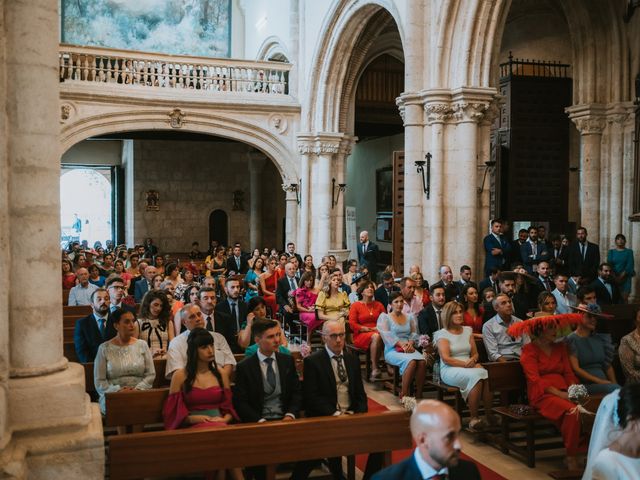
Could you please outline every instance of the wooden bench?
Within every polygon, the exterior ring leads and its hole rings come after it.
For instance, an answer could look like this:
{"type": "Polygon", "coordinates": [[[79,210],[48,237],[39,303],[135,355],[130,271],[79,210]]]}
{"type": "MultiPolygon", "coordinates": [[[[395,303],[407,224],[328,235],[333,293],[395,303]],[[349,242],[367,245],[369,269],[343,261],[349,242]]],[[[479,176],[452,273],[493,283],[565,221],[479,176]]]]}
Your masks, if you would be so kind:
{"type": "MultiPolygon", "coordinates": [[[[156,375],[153,386],[155,388],[159,388],[168,386],[170,382],[165,378],[166,364],[166,359],[154,359],[154,366],[156,375]]],[[[91,395],[96,394],[94,379],[94,363],[82,363],[85,373],[85,391],[91,395]]]]}
{"type": "Polygon", "coordinates": [[[88,315],[92,312],[92,307],[89,305],[79,305],[75,306],[63,305],[63,315],[66,316],[78,315],[80,318],[88,315]]]}
{"type": "Polygon", "coordinates": [[[162,412],[163,406],[169,392],[169,388],[155,388],[148,390],[143,390],[131,392],[118,392],[110,393],[105,395],[105,402],[106,412],[104,423],[106,427],[125,427],[129,428],[134,425],[146,425],[163,423],[162,412]]]}
{"type": "Polygon", "coordinates": [[[108,463],[111,480],[132,479],[159,476],[163,477],[193,474],[228,468],[268,465],[266,477],[270,480],[275,479],[275,465],[305,460],[356,455],[384,451],[385,466],[390,463],[391,451],[412,448],[412,441],[409,429],[409,413],[402,411],[371,413],[337,417],[304,418],[290,422],[267,422],[260,424],[241,424],[223,428],[149,432],[110,437],[108,463]],[[256,445],[256,439],[268,439],[263,448],[254,448],[247,455],[247,445],[256,445]]]}

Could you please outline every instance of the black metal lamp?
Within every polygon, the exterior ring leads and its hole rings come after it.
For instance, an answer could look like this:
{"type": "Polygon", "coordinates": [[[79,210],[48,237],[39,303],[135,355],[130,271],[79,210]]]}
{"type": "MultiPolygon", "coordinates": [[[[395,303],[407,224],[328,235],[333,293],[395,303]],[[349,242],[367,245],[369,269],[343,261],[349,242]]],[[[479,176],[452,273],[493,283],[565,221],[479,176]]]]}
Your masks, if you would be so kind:
{"type": "Polygon", "coordinates": [[[417,172],[422,175],[423,190],[429,200],[430,196],[430,178],[431,162],[432,156],[429,151],[425,156],[426,161],[424,160],[419,160],[414,163],[417,168],[417,172]]]}
{"type": "Polygon", "coordinates": [[[332,180],[332,209],[337,205],[339,197],[341,192],[345,192],[346,188],[347,185],[343,183],[337,184],[337,188],[336,185],[336,180],[334,177],[332,180]]]}

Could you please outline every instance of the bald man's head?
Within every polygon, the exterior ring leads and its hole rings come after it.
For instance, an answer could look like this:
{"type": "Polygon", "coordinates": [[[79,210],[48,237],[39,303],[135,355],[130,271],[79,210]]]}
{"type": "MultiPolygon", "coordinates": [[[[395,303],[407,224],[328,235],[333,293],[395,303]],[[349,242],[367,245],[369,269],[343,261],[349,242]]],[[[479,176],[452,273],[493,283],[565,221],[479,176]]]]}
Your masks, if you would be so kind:
{"type": "Polygon", "coordinates": [[[411,432],[420,454],[425,461],[438,471],[445,467],[451,467],[458,464],[461,445],[459,438],[461,423],[458,414],[449,406],[442,402],[434,400],[424,400],[417,405],[412,414],[410,422],[411,432]]]}

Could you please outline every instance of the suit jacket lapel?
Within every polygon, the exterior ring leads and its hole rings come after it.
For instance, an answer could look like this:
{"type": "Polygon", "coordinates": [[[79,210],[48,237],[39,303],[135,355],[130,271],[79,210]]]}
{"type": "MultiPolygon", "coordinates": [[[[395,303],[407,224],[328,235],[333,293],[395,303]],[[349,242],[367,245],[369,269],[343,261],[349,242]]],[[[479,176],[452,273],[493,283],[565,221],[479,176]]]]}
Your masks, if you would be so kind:
{"type": "Polygon", "coordinates": [[[285,397],[288,389],[287,381],[288,371],[288,366],[284,357],[280,354],[276,352],[276,360],[278,367],[278,374],[280,378],[281,390],[283,398],[285,397]]]}
{"type": "Polygon", "coordinates": [[[262,373],[259,359],[257,353],[251,357],[250,371],[252,375],[256,386],[257,386],[260,404],[262,408],[264,401],[264,387],[262,373]]]}
{"type": "Polygon", "coordinates": [[[333,393],[337,396],[337,391],[334,371],[331,358],[324,347],[321,357],[323,363],[325,364],[323,369],[326,373],[328,382],[332,389],[333,393]]]}

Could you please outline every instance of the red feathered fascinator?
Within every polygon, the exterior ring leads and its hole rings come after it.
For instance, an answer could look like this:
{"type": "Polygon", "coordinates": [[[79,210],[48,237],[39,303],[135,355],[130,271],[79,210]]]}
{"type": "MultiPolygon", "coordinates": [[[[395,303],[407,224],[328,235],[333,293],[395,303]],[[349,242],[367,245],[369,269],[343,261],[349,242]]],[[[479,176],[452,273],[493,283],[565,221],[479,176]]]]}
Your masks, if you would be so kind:
{"type": "Polygon", "coordinates": [[[575,313],[570,313],[566,314],[561,314],[536,317],[518,322],[510,326],[506,332],[513,337],[521,337],[524,333],[533,336],[538,335],[547,328],[554,327],[560,330],[568,329],[572,326],[580,324],[582,319],[582,315],[575,313]]]}

